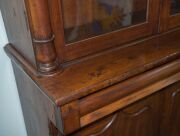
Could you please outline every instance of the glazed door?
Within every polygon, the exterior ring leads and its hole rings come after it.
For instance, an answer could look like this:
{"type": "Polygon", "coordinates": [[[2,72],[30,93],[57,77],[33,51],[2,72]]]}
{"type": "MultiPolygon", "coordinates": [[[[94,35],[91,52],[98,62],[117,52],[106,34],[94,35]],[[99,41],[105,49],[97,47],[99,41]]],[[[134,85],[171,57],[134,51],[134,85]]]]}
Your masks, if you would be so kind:
{"type": "Polygon", "coordinates": [[[55,40],[57,48],[61,48],[64,52],[59,53],[61,60],[66,61],[72,60],[76,58],[88,55],[111,47],[116,46],[121,46],[121,44],[138,39],[143,37],[148,36],[156,32],[157,28],[159,1],[161,0],[55,0],[51,2],[52,16],[55,21],[53,24],[56,38],[55,40]]]}
{"type": "Polygon", "coordinates": [[[180,0],[163,0],[162,6],[161,9],[161,22],[160,31],[162,32],[167,31],[169,30],[180,26],[180,0]]]}

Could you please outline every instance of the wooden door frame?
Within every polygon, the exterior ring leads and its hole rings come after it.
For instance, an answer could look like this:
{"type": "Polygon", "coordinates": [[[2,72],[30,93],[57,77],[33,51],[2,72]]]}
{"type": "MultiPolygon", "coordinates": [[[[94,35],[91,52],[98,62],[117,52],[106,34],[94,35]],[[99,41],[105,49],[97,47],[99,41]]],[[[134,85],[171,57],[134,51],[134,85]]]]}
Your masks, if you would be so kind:
{"type": "Polygon", "coordinates": [[[119,31],[109,33],[98,36],[97,36],[73,43],[69,44],[65,44],[64,37],[63,20],[61,2],[63,0],[52,0],[54,1],[49,1],[52,24],[53,29],[55,36],[55,45],[58,57],[61,62],[62,63],[66,62],[85,56],[96,53],[109,48],[118,46],[118,47],[127,42],[131,41],[151,35],[158,32],[158,26],[159,14],[160,0],[149,0],[148,5],[148,9],[147,13],[149,14],[147,21],[143,23],[129,27],[130,28],[125,28],[119,31]]]}
{"type": "Polygon", "coordinates": [[[170,12],[171,0],[162,0],[161,8],[160,19],[160,27],[159,32],[165,32],[172,29],[180,26],[180,13],[174,14],[176,15],[171,15],[170,12]]]}

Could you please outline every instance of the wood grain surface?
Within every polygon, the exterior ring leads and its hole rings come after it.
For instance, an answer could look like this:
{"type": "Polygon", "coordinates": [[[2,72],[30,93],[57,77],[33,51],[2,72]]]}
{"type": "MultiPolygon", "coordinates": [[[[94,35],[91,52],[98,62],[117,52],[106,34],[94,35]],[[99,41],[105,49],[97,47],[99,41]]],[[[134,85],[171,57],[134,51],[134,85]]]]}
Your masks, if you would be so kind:
{"type": "Polygon", "coordinates": [[[90,94],[95,92],[99,90],[115,84],[133,76],[151,69],[166,63],[175,59],[179,58],[180,52],[180,30],[160,37],[145,41],[141,43],[121,49],[112,51],[100,56],[98,55],[92,58],[83,60],[77,63],[68,65],[61,74],[52,77],[48,77],[38,78],[31,75],[34,80],[41,88],[43,90],[55,101],[58,106],[63,105],[69,102],[79,98],[90,94]]]}

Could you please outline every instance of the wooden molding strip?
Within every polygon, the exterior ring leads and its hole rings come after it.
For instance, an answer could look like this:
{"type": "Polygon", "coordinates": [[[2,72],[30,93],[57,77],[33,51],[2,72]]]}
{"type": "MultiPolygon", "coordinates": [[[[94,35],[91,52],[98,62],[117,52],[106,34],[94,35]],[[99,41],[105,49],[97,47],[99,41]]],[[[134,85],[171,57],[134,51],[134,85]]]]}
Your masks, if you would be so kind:
{"type": "Polygon", "coordinates": [[[81,127],[83,127],[99,119],[116,111],[137,101],[156,92],[167,86],[168,86],[180,80],[180,72],[178,72],[171,76],[161,80],[135,92],[125,97],[102,108],[95,110],[95,111],[81,117],[80,120],[81,127]]]}
{"type": "Polygon", "coordinates": [[[33,42],[36,43],[43,44],[51,42],[53,42],[55,38],[54,34],[53,36],[52,34],[51,38],[43,40],[35,39],[33,39],[33,42]]]}
{"type": "Polygon", "coordinates": [[[31,66],[31,63],[22,56],[13,46],[14,45],[8,44],[4,47],[4,49],[5,51],[10,58],[10,59],[16,63],[25,71],[29,74],[32,74],[37,77],[48,76],[53,76],[57,74],[59,73],[57,72],[58,73],[53,73],[49,74],[51,73],[48,74],[42,73],[36,69],[32,64],[31,66]]]}
{"type": "Polygon", "coordinates": [[[21,68],[29,73],[31,73],[36,76],[39,77],[40,75],[36,69],[34,69],[36,68],[32,66],[30,62],[29,62],[15,49],[11,44],[7,44],[4,48],[5,51],[8,56],[10,57],[11,61],[13,61],[19,65],[20,65],[21,68]]]}

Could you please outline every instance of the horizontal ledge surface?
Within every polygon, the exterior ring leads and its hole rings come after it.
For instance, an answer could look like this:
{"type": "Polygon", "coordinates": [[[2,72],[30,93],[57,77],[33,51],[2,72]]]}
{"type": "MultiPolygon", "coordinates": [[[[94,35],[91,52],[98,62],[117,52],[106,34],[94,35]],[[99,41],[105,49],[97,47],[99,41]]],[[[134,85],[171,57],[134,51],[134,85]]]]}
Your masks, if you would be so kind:
{"type": "Polygon", "coordinates": [[[41,78],[33,78],[37,83],[56,103],[59,106],[66,104],[72,101],[86,96],[97,91],[113,85],[131,77],[139,74],[172,61],[180,57],[180,30],[174,32],[139,43],[135,45],[124,48],[121,48],[93,58],[68,66],[62,73],[56,76],[45,78],[47,77],[41,78]]]}
{"type": "Polygon", "coordinates": [[[158,67],[174,60],[180,58],[180,31],[178,30],[173,32],[172,32],[151,38],[135,44],[124,48],[114,49],[105,53],[88,58],[90,59],[85,59],[76,63],[67,66],[62,73],[55,75],[51,77],[37,77],[24,68],[24,69],[29,75],[32,79],[57,105],[57,106],[61,106],[66,104],[72,101],[86,96],[97,91],[116,84],[131,77],[132,77],[156,67],[158,67]]]}

